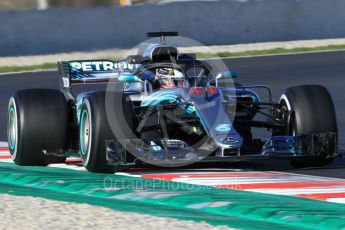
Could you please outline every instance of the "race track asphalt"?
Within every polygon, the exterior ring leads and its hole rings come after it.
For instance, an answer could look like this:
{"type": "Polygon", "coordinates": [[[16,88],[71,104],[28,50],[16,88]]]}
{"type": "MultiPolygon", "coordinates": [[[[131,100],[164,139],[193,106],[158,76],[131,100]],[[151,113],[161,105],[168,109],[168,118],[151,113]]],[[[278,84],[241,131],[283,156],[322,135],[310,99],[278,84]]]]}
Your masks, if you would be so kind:
{"type": "MultiPolygon", "coordinates": [[[[239,73],[238,82],[244,85],[269,85],[272,89],[274,99],[278,100],[284,89],[288,87],[304,84],[320,84],[326,86],[329,90],[333,98],[336,109],[339,132],[339,142],[340,148],[345,149],[345,51],[311,53],[290,55],[268,56],[245,58],[232,58],[223,60],[226,65],[230,68],[236,69],[239,73]]],[[[17,90],[31,88],[54,88],[58,89],[59,86],[56,71],[45,71],[43,72],[10,74],[6,75],[0,75],[0,140],[6,140],[6,117],[8,100],[11,94],[17,90]]],[[[244,163],[240,164],[236,163],[235,167],[244,167],[259,170],[287,170],[291,172],[333,177],[345,178],[345,160],[339,158],[329,167],[317,170],[313,169],[294,170],[284,161],[273,160],[262,162],[244,163]]],[[[81,91],[89,89],[95,90],[95,86],[89,87],[81,86],[76,91],[81,91]]],[[[258,132],[257,135],[265,136],[267,133],[258,132]]]]}

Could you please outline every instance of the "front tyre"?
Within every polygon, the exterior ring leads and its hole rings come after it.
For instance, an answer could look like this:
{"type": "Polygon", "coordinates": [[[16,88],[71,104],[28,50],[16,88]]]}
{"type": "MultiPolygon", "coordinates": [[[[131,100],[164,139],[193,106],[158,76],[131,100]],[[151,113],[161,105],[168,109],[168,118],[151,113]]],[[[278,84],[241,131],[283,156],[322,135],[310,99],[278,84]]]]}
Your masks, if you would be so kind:
{"type": "MultiPolygon", "coordinates": [[[[79,127],[79,143],[80,155],[84,166],[88,171],[98,173],[113,173],[117,171],[125,171],[129,167],[120,165],[116,167],[112,165],[107,165],[106,155],[108,146],[115,138],[108,121],[105,105],[105,92],[95,92],[86,94],[83,100],[80,112],[79,127]]],[[[114,93],[114,96],[122,97],[122,94],[118,93],[114,93]]]]}
{"type": "MultiPolygon", "coordinates": [[[[287,135],[296,136],[301,134],[318,133],[337,133],[337,127],[335,111],[331,95],[325,87],[318,85],[303,85],[286,89],[282,95],[280,100],[280,104],[283,109],[290,111],[290,116],[285,134],[287,135]]],[[[308,156],[294,159],[290,162],[292,166],[297,168],[304,167],[320,167],[331,163],[334,157],[328,157],[327,152],[322,155],[316,156],[308,156]]]]}
{"type": "Polygon", "coordinates": [[[87,170],[91,172],[102,173],[114,173],[115,171],[113,167],[106,165],[106,141],[109,140],[109,141],[113,139],[112,133],[109,127],[105,111],[104,93],[90,93],[84,98],[80,113],[79,126],[79,143],[80,155],[84,166],[87,170]]]}
{"type": "Polygon", "coordinates": [[[15,164],[26,166],[44,166],[51,163],[60,163],[65,161],[65,158],[45,155],[43,152],[45,150],[49,152],[57,151],[61,152],[66,149],[68,144],[67,140],[68,126],[68,107],[64,96],[60,91],[49,89],[36,89],[32,90],[22,90],[17,92],[10,98],[8,108],[8,125],[7,129],[8,143],[11,157],[15,164]]]}

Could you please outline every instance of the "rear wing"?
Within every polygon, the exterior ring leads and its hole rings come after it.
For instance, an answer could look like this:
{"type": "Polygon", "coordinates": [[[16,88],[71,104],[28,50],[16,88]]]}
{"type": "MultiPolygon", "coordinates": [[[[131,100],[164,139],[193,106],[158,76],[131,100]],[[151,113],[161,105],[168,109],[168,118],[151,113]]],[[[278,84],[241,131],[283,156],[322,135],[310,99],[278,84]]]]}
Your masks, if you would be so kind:
{"type": "Polygon", "coordinates": [[[117,79],[120,72],[124,71],[129,72],[133,71],[140,65],[136,64],[129,64],[128,61],[120,61],[116,62],[108,60],[77,60],[73,61],[68,61],[58,62],[58,67],[61,84],[63,88],[70,88],[74,84],[102,83],[102,82],[106,83],[110,79],[117,79]]]}

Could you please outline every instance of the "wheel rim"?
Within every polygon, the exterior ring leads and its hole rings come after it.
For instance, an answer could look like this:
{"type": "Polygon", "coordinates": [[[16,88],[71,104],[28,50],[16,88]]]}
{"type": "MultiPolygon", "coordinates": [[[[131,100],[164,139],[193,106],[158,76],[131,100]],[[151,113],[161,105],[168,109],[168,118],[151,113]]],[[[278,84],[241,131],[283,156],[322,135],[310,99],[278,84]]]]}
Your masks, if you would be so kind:
{"type": "Polygon", "coordinates": [[[296,124],[295,115],[293,112],[291,119],[290,117],[290,125],[291,135],[293,136],[297,136],[296,124]]]}
{"type": "Polygon", "coordinates": [[[80,124],[80,147],[82,155],[85,156],[87,153],[89,148],[90,138],[90,121],[89,116],[87,110],[83,110],[81,117],[80,124]]]}
{"type": "MultiPolygon", "coordinates": [[[[294,113],[292,113],[290,119],[289,117],[288,126],[288,131],[287,135],[296,136],[297,136],[296,126],[295,121],[295,117],[294,113]]],[[[283,96],[281,100],[282,109],[289,111],[291,110],[291,106],[288,102],[286,96],[283,96]]]]}
{"type": "Polygon", "coordinates": [[[13,105],[14,104],[11,104],[9,109],[8,126],[7,135],[8,133],[8,143],[12,154],[16,148],[17,142],[18,130],[17,115],[16,110],[13,105]]]}

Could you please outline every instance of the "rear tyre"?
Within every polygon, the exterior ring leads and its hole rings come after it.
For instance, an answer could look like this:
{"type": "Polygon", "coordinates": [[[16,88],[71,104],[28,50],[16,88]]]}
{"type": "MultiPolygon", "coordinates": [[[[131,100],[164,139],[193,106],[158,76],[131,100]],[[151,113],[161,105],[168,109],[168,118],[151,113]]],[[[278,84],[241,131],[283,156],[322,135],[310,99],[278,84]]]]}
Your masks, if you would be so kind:
{"type": "MultiPolygon", "coordinates": [[[[331,95],[325,87],[318,85],[303,85],[286,89],[282,95],[280,101],[282,108],[291,112],[291,114],[288,123],[289,124],[286,130],[286,135],[296,136],[300,134],[307,134],[311,132],[332,132],[337,133],[337,127],[335,111],[331,95]]],[[[320,167],[331,163],[334,158],[325,156],[311,156],[309,157],[303,157],[294,159],[290,162],[292,166],[297,168],[306,167],[320,167]]]]}
{"type": "Polygon", "coordinates": [[[9,100],[8,111],[8,124],[7,131],[8,141],[11,157],[16,165],[29,166],[44,166],[51,163],[60,163],[66,160],[62,157],[48,156],[43,153],[43,149],[49,152],[57,151],[62,152],[67,149],[68,117],[68,109],[65,97],[60,91],[49,89],[34,89],[32,90],[24,90],[16,92],[9,100]]]}
{"type": "MultiPolygon", "coordinates": [[[[106,155],[107,147],[115,138],[108,121],[105,104],[105,92],[96,92],[94,93],[88,93],[83,100],[80,113],[79,136],[80,154],[84,166],[88,171],[98,173],[112,173],[120,171],[124,171],[128,169],[128,167],[124,165],[112,166],[107,164],[106,155]]],[[[119,111],[114,115],[113,119],[119,119],[121,118],[116,116],[121,113],[123,118],[123,111],[119,111]]],[[[112,96],[122,98],[122,93],[113,93],[112,96]]],[[[127,112],[126,116],[130,118],[133,114],[127,112]]],[[[121,110],[121,106],[116,105],[116,109],[121,110]]],[[[119,122],[119,124],[125,125],[124,120],[119,122]]],[[[128,106],[130,104],[124,104],[128,106]]]]}

